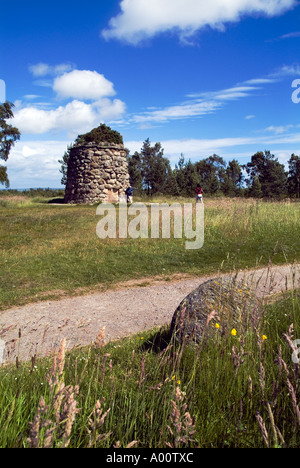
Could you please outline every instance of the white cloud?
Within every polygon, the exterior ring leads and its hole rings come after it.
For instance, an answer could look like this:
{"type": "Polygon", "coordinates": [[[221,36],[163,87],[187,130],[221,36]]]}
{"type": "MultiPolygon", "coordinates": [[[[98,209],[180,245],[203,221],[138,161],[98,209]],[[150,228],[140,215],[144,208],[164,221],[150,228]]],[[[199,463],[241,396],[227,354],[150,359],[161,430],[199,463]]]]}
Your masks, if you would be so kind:
{"type": "Polygon", "coordinates": [[[259,78],[255,79],[251,79],[246,81],[245,84],[251,85],[268,84],[273,83],[277,80],[269,78],[268,78],[259,78]]]}
{"type": "Polygon", "coordinates": [[[273,133],[278,135],[279,134],[285,133],[287,131],[294,126],[292,125],[283,125],[281,126],[271,126],[267,127],[264,131],[266,132],[273,133]]]}
{"type": "Polygon", "coordinates": [[[102,31],[102,35],[107,39],[113,38],[126,41],[132,44],[136,44],[146,38],[152,37],[159,33],[174,30],[179,33],[182,40],[191,37],[196,31],[208,25],[212,28],[223,29],[226,23],[239,21],[242,16],[246,15],[251,16],[259,14],[268,16],[272,16],[280,14],[294,7],[298,4],[296,0],[209,0],[156,0],[122,0],[120,4],[121,9],[121,13],[109,21],[109,28],[102,31]]]}
{"type": "Polygon", "coordinates": [[[54,91],[58,94],[58,97],[66,98],[87,99],[97,100],[106,96],[112,96],[116,94],[112,83],[103,76],[95,71],[85,70],[73,70],[72,72],[63,74],[55,79],[53,86],[54,91]]]}
{"type": "MultiPolygon", "coordinates": [[[[178,139],[161,141],[162,148],[164,149],[164,153],[174,165],[182,152],[187,160],[197,161],[210,155],[216,153],[225,158],[226,160],[235,158],[236,160],[246,159],[250,160],[252,154],[260,150],[270,149],[270,151],[276,155],[280,153],[282,162],[286,163],[287,160],[293,152],[299,154],[300,140],[300,133],[293,133],[282,136],[278,134],[277,138],[261,136],[217,138],[213,139],[178,139]],[[289,145],[297,145],[299,148],[293,148],[289,145]],[[244,146],[248,151],[241,150],[244,146]],[[284,146],[288,145],[288,148],[281,148],[284,146]]],[[[129,149],[132,155],[135,151],[139,152],[143,145],[143,141],[126,141],[125,146],[129,149]]]]}
{"type": "Polygon", "coordinates": [[[182,119],[201,116],[212,113],[220,108],[220,104],[216,102],[212,101],[208,102],[203,101],[192,101],[189,103],[185,103],[178,105],[167,107],[164,109],[149,111],[142,114],[138,114],[133,117],[133,121],[137,123],[141,123],[153,121],[158,122],[166,122],[166,121],[182,119]]]}
{"type": "Polygon", "coordinates": [[[121,101],[117,99],[112,101],[109,99],[103,99],[103,100],[88,104],[82,101],[74,100],[66,105],[57,107],[56,109],[46,110],[37,108],[32,106],[17,109],[14,114],[14,118],[11,122],[20,130],[22,134],[33,134],[37,135],[49,132],[56,132],[67,131],[70,138],[76,137],[80,133],[86,132],[103,122],[120,118],[125,111],[125,104],[121,101]]]}
{"type": "Polygon", "coordinates": [[[197,94],[197,93],[186,95],[189,100],[179,104],[159,109],[150,109],[146,112],[135,115],[131,120],[136,123],[155,122],[166,122],[171,120],[186,119],[186,118],[199,117],[204,115],[213,113],[221,108],[230,101],[245,98],[251,95],[251,93],[260,89],[259,87],[252,86],[236,85],[234,87],[217,91],[202,93],[197,94]]]}
{"type": "MultiPolygon", "coordinates": [[[[66,104],[53,108],[52,102],[36,102],[33,104],[25,104],[20,101],[16,103],[14,118],[10,120],[21,131],[22,135],[30,134],[40,135],[49,132],[55,133],[67,131],[68,137],[72,138],[76,137],[79,133],[84,133],[99,125],[102,121],[106,123],[120,119],[125,112],[126,108],[125,103],[119,99],[112,99],[109,97],[115,95],[113,83],[108,80],[102,75],[95,71],[83,70],[74,70],[68,73],[64,73],[60,76],[56,77],[51,86],[60,98],[73,99],[66,104]],[[92,102],[85,102],[87,100],[92,102]]],[[[27,95],[26,99],[33,99],[39,97],[35,95],[27,95]]],[[[42,68],[38,72],[42,74],[42,68]]],[[[55,66],[57,71],[59,66],[55,66]]],[[[62,64],[60,69],[63,70],[62,64]]],[[[45,64],[45,72],[47,67],[45,64]]]]}
{"type": "MultiPolygon", "coordinates": [[[[285,135],[270,136],[234,137],[210,139],[177,139],[161,141],[165,156],[169,158],[173,167],[177,162],[182,152],[187,160],[198,161],[214,153],[220,154],[226,161],[236,159],[242,163],[250,161],[251,155],[260,150],[269,149],[277,157],[281,163],[286,164],[292,153],[300,154],[300,133],[285,135]]],[[[72,139],[68,141],[57,141],[53,140],[17,142],[11,152],[10,157],[6,164],[8,168],[8,173],[12,188],[49,187],[60,187],[61,175],[59,171],[60,165],[57,160],[61,159],[72,139]]],[[[125,141],[125,146],[133,153],[141,150],[144,141],[125,141]]]]}
{"type": "Polygon", "coordinates": [[[282,78],[291,76],[295,76],[300,75],[300,65],[298,64],[295,64],[291,65],[284,65],[271,74],[270,76],[272,76],[276,78],[282,78]]]}
{"type": "Polygon", "coordinates": [[[59,162],[71,141],[26,141],[26,144],[20,141],[16,143],[15,147],[11,151],[9,159],[6,164],[7,165],[11,188],[28,188],[47,187],[60,188],[61,175],[59,171],[60,166],[59,162]]]}
{"type": "Polygon", "coordinates": [[[25,99],[30,100],[34,100],[41,97],[40,95],[32,94],[28,94],[24,96],[25,99]]]}
{"type": "Polygon", "coordinates": [[[40,63],[33,65],[32,64],[29,68],[30,72],[36,77],[39,77],[53,75],[58,75],[71,71],[73,67],[70,63],[64,63],[52,66],[48,64],[41,62],[40,63]]]}
{"type": "Polygon", "coordinates": [[[38,109],[34,107],[24,107],[26,108],[17,109],[14,113],[14,118],[10,122],[14,125],[20,130],[22,134],[26,133],[40,134],[44,133],[48,131],[53,127],[54,123],[54,112],[38,109]]]}
{"type": "Polygon", "coordinates": [[[26,145],[24,145],[22,151],[23,156],[25,157],[32,156],[37,154],[37,151],[34,149],[26,145]]]}
{"type": "Polygon", "coordinates": [[[296,38],[300,37],[300,31],[295,31],[297,32],[293,32],[280,36],[280,38],[278,39],[283,39],[296,38]]]}
{"type": "Polygon", "coordinates": [[[110,121],[116,120],[122,117],[126,110],[126,106],[124,102],[119,99],[114,99],[113,101],[107,98],[102,99],[97,101],[92,104],[92,106],[97,112],[97,117],[101,122],[110,121]]]}

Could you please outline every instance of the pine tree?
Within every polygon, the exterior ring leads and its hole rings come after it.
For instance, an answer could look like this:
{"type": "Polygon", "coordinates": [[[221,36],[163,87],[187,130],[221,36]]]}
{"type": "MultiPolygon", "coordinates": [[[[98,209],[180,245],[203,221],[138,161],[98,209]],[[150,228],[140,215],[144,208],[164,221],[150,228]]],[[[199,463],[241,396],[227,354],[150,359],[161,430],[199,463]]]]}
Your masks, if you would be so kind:
{"type": "Polygon", "coordinates": [[[143,188],[142,183],[142,166],[139,152],[135,152],[132,156],[128,155],[127,159],[128,163],[128,168],[130,179],[130,185],[135,189],[137,193],[141,194],[143,188]]]}
{"type": "Polygon", "coordinates": [[[156,143],[152,147],[150,141],[148,137],[143,144],[143,146],[139,155],[141,163],[141,171],[143,183],[143,187],[147,190],[147,194],[164,193],[165,189],[171,169],[169,160],[163,156],[164,151],[160,143],[156,143]]]}
{"type": "MultiPolygon", "coordinates": [[[[6,121],[14,117],[12,109],[15,105],[9,102],[4,102],[0,107],[0,159],[7,161],[10,152],[16,141],[19,140],[21,135],[18,129],[9,124],[8,125],[6,121]]],[[[9,187],[9,182],[7,174],[7,170],[5,166],[0,166],[0,183],[6,185],[4,186],[9,187]]]]}
{"type": "Polygon", "coordinates": [[[300,157],[294,154],[292,154],[290,159],[288,162],[289,166],[288,181],[288,191],[290,196],[300,198],[300,157]]]}
{"type": "Polygon", "coordinates": [[[174,169],[173,171],[170,165],[169,165],[167,169],[167,179],[164,188],[164,193],[168,195],[175,196],[179,196],[180,194],[179,188],[178,187],[176,177],[176,173],[174,169]]]}
{"type": "Polygon", "coordinates": [[[226,169],[226,173],[229,180],[229,182],[230,192],[234,195],[238,195],[240,192],[241,187],[243,182],[243,178],[242,169],[240,165],[237,160],[234,159],[228,163],[228,165],[226,169]]]}
{"type": "Polygon", "coordinates": [[[67,183],[67,177],[68,165],[70,154],[70,152],[73,146],[73,144],[72,144],[67,147],[67,148],[62,159],[62,160],[57,161],[61,164],[60,172],[62,175],[61,183],[62,185],[66,185],[67,183]]]}
{"type": "Polygon", "coordinates": [[[269,151],[259,152],[252,156],[251,162],[246,165],[245,168],[250,178],[248,181],[249,187],[253,186],[254,181],[257,177],[261,185],[262,193],[264,197],[275,197],[284,196],[287,191],[287,175],[285,171],[284,165],[280,164],[273,154],[272,155],[269,151]]]}
{"type": "Polygon", "coordinates": [[[178,164],[175,165],[174,174],[175,179],[178,192],[178,195],[186,195],[187,186],[186,185],[186,180],[184,172],[184,169],[186,165],[185,159],[183,154],[181,152],[181,155],[179,159],[178,164]]]}
{"type": "Polygon", "coordinates": [[[262,198],[263,196],[263,194],[261,184],[258,176],[257,176],[253,178],[252,185],[250,189],[250,196],[256,198],[262,198]]]}
{"type": "Polygon", "coordinates": [[[210,194],[214,194],[218,192],[221,188],[221,186],[224,181],[224,171],[226,164],[222,157],[215,154],[196,163],[195,166],[200,182],[203,187],[204,192],[210,194]]]}

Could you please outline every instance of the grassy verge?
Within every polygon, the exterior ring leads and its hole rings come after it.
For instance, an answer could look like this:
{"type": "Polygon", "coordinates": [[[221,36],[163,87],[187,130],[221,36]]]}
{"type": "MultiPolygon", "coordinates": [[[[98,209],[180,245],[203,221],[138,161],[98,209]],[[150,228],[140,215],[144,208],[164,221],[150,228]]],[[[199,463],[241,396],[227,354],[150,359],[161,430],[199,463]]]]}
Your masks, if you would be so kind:
{"type": "MultiPolygon", "coordinates": [[[[194,275],[205,275],[219,270],[223,272],[238,268],[247,268],[266,265],[271,257],[273,264],[292,262],[300,258],[299,230],[300,220],[300,203],[278,202],[265,202],[252,200],[228,199],[207,200],[205,207],[205,241],[202,250],[185,250],[185,239],[111,239],[101,240],[96,235],[96,226],[99,219],[96,215],[96,206],[70,206],[47,204],[45,199],[15,196],[7,197],[0,197],[0,263],[1,267],[0,280],[0,310],[30,302],[61,295],[78,293],[80,288],[93,289],[130,279],[145,277],[162,276],[166,278],[175,273],[186,273],[194,275]]],[[[177,200],[155,199],[150,202],[166,202],[171,203],[177,200]]],[[[191,201],[179,199],[180,203],[191,201]]]]}
{"type": "Polygon", "coordinates": [[[197,346],[179,346],[170,341],[167,328],[136,335],[129,339],[103,346],[103,333],[90,348],[65,354],[63,345],[59,354],[53,361],[45,359],[27,364],[0,368],[0,447],[90,447],[189,448],[214,448],[299,447],[300,440],[299,379],[299,366],[292,361],[291,341],[300,337],[300,292],[294,291],[248,318],[247,324],[238,328],[235,333],[214,326],[214,337],[197,346]]]}

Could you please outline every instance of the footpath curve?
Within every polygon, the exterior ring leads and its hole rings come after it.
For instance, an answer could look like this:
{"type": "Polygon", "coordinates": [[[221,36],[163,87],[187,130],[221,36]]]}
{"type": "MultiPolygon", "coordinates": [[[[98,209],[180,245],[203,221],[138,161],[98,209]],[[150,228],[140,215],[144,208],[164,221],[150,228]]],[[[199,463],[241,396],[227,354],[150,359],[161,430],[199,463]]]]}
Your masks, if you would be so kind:
{"type": "MultiPolygon", "coordinates": [[[[94,341],[101,330],[105,327],[105,342],[115,340],[170,323],[175,310],[183,298],[202,283],[212,278],[217,278],[218,274],[214,275],[191,277],[177,275],[172,281],[159,278],[151,278],[125,282],[103,292],[96,292],[82,296],[65,298],[58,300],[34,303],[0,312],[0,363],[15,361],[17,356],[20,361],[29,360],[33,355],[46,356],[56,351],[65,337],[68,349],[89,345],[94,341]]],[[[300,288],[300,264],[294,264],[239,271],[221,276],[235,276],[239,279],[246,281],[255,291],[258,297],[263,298],[296,288],[300,288]]]]}

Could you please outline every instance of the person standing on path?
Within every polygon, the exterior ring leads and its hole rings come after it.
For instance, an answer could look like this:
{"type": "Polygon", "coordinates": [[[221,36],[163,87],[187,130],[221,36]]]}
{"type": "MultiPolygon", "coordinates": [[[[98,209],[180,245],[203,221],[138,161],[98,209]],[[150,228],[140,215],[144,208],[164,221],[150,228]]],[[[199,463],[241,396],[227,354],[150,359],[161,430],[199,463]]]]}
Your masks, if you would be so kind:
{"type": "Polygon", "coordinates": [[[202,188],[200,184],[197,184],[196,193],[196,203],[201,202],[199,203],[203,203],[203,192],[202,188]]]}
{"type": "Polygon", "coordinates": [[[131,186],[130,186],[126,189],[125,193],[127,198],[127,203],[132,203],[133,199],[133,190],[131,186]]]}

